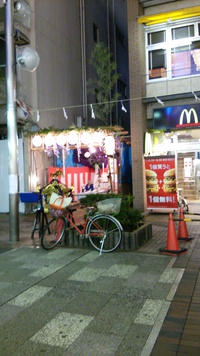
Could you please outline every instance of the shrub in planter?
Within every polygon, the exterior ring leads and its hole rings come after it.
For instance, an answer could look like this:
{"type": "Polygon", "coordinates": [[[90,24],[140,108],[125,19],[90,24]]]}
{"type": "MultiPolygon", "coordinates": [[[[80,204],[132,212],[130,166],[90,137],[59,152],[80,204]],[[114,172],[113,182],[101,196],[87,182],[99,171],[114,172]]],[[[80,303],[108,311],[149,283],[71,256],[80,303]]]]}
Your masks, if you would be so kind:
{"type": "Polygon", "coordinates": [[[130,195],[122,195],[111,193],[107,194],[89,194],[84,198],[81,199],[81,204],[84,206],[93,206],[97,209],[97,202],[107,199],[120,197],[122,199],[121,204],[120,212],[118,213],[113,213],[112,215],[120,222],[122,226],[124,231],[132,231],[136,229],[141,225],[144,223],[144,216],[143,216],[141,211],[133,207],[134,196],[130,195]]]}

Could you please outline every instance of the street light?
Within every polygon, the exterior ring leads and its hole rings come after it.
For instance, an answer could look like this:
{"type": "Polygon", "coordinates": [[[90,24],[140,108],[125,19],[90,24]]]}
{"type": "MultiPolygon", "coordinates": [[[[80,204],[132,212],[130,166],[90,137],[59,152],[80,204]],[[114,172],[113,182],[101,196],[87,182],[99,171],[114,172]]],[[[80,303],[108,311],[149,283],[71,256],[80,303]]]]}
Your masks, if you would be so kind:
{"type": "MultiPolygon", "coordinates": [[[[5,30],[6,52],[6,81],[7,103],[7,121],[9,168],[9,225],[10,229],[9,238],[11,242],[19,241],[19,203],[18,184],[19,186],[18,177],[18,143],[17,130],[16,107],[16,85],[15,87],[16,77],[15,73],[16,65],[16,59],[14,55],[13,15],[15,9],[15,18],[17,22],[25,19],[30,15],[29,7],[31,6],[24,0],[14,2],[14,7],[12,0],[4,0],[5,8],[5,30]]],[[[33,64],[32,58],[27,59],[27,54],[21,57],[21,67],[23,67],[22,62],[24,62],[24,66],[26,70],[32,71],[36,69],[39,62],[39,56],[36,54],[37,63],[33,64]]]]}
{"type": "Polygon", "coordinates": [[[15,1],[14,4],[14,21],[19,22],[23,22],[25,19],[30,18],[31,14],[31,9],[30,5],[27,1],[23,0],[19,0],[21,1],[15,1]]]}
{"type": "Polygon", "coordinates": [[[18,52],[17,59],[17,64],[23,69],[27,71],[32,72],[38,67],[40,61],[38,53],[33,49],[30,47],[25,47],[18,52]]]}

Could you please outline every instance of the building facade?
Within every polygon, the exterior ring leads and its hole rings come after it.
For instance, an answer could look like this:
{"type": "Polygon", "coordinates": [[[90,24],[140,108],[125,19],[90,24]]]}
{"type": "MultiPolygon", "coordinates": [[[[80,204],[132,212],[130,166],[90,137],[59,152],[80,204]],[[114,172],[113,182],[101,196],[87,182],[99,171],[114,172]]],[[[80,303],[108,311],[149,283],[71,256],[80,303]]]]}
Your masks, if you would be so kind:
{"type": "Polygon", "coordinates": [[[135,197],[135,206],[143,210],[148,206],[145,176],[145,157],[161,157],[174,156],[175,160],[176,182],[179,182],[184,194],[191,200],[199,200],[199,144],[200,134],[199,129],[200,125],[199,104],[200,89],[199,82],[200,69],[199,65],[200,41],[200,8],[198,0],[194,1],[181,0],[177,1],[154,0],[148,1],[140,0],[127,0],[128,27],[129,37],[129,58],[130,92],[131,128],[133,193],[135,197]],[[152,142],[147,146],[147,137],[152,142]]]}
{"type": "MultiPolygon", "coordinates": [[[[23,153],[24,171],[20,173],[21,189],[28,191],[34,189],[35,185],[34,180],[36,174],[39,184],[44,185],[47,179],[47,168],[55,164],[55,156],[49,156],[43,152],[33,152],[25,133],[29,131],[35,131],[53,128],[61,130],[66,129],[73,125],[100,126],[102,122],[92,119],[91,103],[95,103],[95,96],[89,93],[87,83],[95,74],[90,62],[91,52],[97,42],[103,42],[108,48],[116,63],[120,77],[115,90],[121,93],[120,100],[126,100],[129,96],[128,55],[128,44],[126,14],[126,2],[122,0],[115,1],[111,0],[79,0],[75,1],[67,0],[29,0],[31,11],[31,16],[23,21],[18,21],[13,13],[14,25],[14,40],[16,56],[23,46],[30,46],[36,50],[40,58],[40,64],[34,72],[26,72],[16,64],[16,106],[18,101],[28,107],[28,112],[22,110],[21,116],[17,116],[19,137],[23,139],[23,153]]],[[[0,105],[0,133],[2,140],[7,140],[5,74],[4,4],[0,4],[0,11],[1,33],[0,46],[2,73],[0,87],[1,92],[0,105]]],[[[129,101],[124,101],[127,110],[126,114],[121,108],[121,101],[113,109],[110,119],[110,125],[121,125],[129,130],[129,101]]]]}

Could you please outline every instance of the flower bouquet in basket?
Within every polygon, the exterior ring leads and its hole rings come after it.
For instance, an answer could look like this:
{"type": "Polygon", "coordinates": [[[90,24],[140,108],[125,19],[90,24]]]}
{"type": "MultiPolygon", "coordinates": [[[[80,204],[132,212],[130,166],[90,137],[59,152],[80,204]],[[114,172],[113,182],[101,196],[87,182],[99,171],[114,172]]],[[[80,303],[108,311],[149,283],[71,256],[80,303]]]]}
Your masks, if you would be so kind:
{"type": "Polygon", "coordinates": [[[66,208],[71,202],[72,198],[68,197],[68,196],[70,192],[70,188],[67,187],[56,179],[52,179],[52,181],[47,185],[43,188],[41,189],[42,203],[43,207],[46,212],[50,212],[52,215],[57,217],[63,214],[66,208]]]}
{"type": "Polygon", "coordinates": [[[53,192],[50,197],[49,203],[50,209],[50,214],[56,217],[60,216],[64,214],[66,209],[70,204],[73,198],[59,195],[54,192],[53,192]]]}

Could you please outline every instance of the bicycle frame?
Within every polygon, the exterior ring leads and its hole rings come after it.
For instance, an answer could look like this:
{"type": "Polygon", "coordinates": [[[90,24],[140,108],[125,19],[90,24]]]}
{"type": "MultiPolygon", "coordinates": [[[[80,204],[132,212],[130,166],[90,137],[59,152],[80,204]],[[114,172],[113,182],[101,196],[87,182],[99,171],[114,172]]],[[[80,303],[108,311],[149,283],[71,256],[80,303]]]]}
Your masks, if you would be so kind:
{"type": "Polygon", "coordinates": [[[81,229],[76,225],[74,217],[71,211],[70,213],[70,210],[67,210],[67,212],[65,216],[66,220],[68,221],[71,226],[73,226],[80,235],[84,235],[85,233],[87,224],[89,220],[89,219],[88,215],[84,223],[80,225],[83,228],[81,229]]]}
{"type": "MultiPolygon", "coordinates": [[[[83,228],[81,229],[76,225],[73,214],[69,211],[71,210],[69,209],[66,214],[65,217],[67,221],[71,224],[80,235],[85,235],[86,229],[86,227],[89,221],[90,221],[90,217],[87,215],[85,222],[82,224],[79,225],[83,228]]],[[[104,230],[102,228],[99,224],[95,223],[97,224],[93,224],[96,226],[97,230],[93,235],[94,236],[101,236],[102,231],[104,230]]]]}

